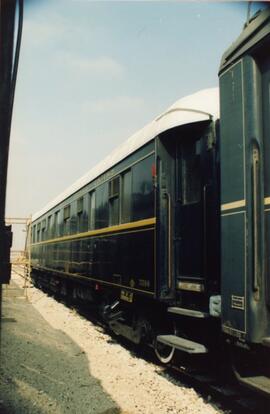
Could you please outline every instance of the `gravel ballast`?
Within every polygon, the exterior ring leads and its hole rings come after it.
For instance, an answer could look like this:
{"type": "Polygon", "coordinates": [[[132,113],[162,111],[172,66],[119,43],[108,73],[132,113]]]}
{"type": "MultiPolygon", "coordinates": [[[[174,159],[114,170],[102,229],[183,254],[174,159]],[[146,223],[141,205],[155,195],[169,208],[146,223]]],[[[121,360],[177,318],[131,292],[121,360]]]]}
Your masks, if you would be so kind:
{"type": "Polygon", "coordinates": [[[13,275],[12,284],[4,289],[1,349],[1,390],[0,413],[71,413],[82,414],[87,413],[110,414],[122,413],[129,414],[174,414],[178,413],[189,414],[211,414],[224,412],[213,405],[204,401],[193,389],[187,387],[164,373],[163,367],[159,367],[136,356],[116,342],[99,327],[86,320],[75,312],[34,287],[27,289],[27,299],[22,288],[23,280],[18,275],[13,275]]]}

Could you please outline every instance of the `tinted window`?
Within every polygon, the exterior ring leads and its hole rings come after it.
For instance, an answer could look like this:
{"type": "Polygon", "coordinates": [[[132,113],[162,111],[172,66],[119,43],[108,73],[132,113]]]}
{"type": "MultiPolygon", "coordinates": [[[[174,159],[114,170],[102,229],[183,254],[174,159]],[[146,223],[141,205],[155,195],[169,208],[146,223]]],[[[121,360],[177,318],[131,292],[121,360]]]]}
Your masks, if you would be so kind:
{"type": "Polygon", "coordinates": [[[80,197],[77,201],[77,214],[79,214],[83,212],[84,201],[83,197],[80,197]]]}
{"type": "Polygon", "coordinates": [[[32,242],[35,243],[36,241],[36,226],[35,224],[32,228],[32,242]]]}
{"type": "Polygon", "coordinates": [[[55,212],[54,219],[54,236],[56,237],[60,235],[60,211],[56,211],[58,212],[55,212]]]}
{"type": "Polygon", "coordinates": [[[115,197],[110,199],[109,202],[109,224],[111,225],[115,225],[119,223],[119,197],[117,196],[115,197]]]}
{"type": "Polygon", "coordinates": [[[64,233],[62,234],[66,235],[70,234],[70,219],[68,218],[69,219],[64,219],[63,227],[63,231],[64,233]]]}
{"type": "Polygon", "coordinates": [[[95,210],[96,206],[95,197],[95,191],[91,191],[93,192],[89,193],[89,229],[94,229],[95,227],[95,210]]]}
{"type": "Polygon", "coordinates": [[[111,225],[115,225],[119,223],[119,198],[120,182],[120,178],[119,176],[109,181],[109,224],[111,225]]]}
{"type": "Polygon", "coordinates": [[[113,179],[109,181],[109,198],[116,197],[114,196],[119,196],[120,179],[119,175],[118,177],[114,178],[113,179]]]}
{"type": "Polygon", "coordinates": [[[152,174],[152,167],[154,163],[154,155],[153,155],[141,161],[132,168],[132,210],[133,220],[138,220],[154,216],[154,196],[152,174]]]}
{"type": "Polygon", "coordinates": [[[131,185],[132,187],[131,176],[131,170],[124,172],[122,176],[121,207],[121,222],[123,223],[130,222],[131,220],[131,202],[132,190],[131,185]]]}
{"type": "Polygon", "coordinates": [[[38,223],[37,226],[37,242],[40,242],[40,235],[41,223],[38,223]]]}
{"type": "Polygon", "coordinates": [[[47,237],[49,238],[51,237],[52,229],[52,218],[51,214],[48,218],[47,233],[47,237]]]}
{"type": "Polygon", "coordinates": [[[70,205],[69,205],[65,207],[64,210],[64,220],[66,220],[70,218],[70,212],[71,214],[70,205]]]}
{"type": "Polygon", "coordinates": [[[107,227],[108,225],[108,182],[107,182],[97,187],[97,188],[95,192],[96,193],[95,198],[96,203],[95,218],[95,226],[96,228],[100,228],[107,227]]]}
{"type": "Polygon", "coordinates": [[[81,212],[77,214],[77,232],[79,232],[83,231],[83,213],[81,212]]]}
{"type": "Polygon", "coordinates": [[[45,240],[46,226],[46,219],[43,219],[41,223],[41,241],[44,241],[45,240]]]}
{"type": "Polygon", "coordinates": [[[77,218],[73,221],[78,222],[73,224],[75,224],[74,228],[75,226],[76,228],[76,224],[77,224],[77,232],[80,232],[84,230],[84,213],[83,215],[84,209],[84,199],[85,198],[81,197],[77,200],[77,218]]]}

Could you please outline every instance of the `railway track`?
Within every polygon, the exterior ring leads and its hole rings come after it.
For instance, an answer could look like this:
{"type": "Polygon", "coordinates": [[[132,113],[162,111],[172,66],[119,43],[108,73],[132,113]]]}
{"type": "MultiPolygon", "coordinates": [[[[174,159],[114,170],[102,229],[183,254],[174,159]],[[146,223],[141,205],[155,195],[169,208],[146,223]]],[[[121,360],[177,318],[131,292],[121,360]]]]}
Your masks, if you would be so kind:
{"type": "MultiPolygon", "coordinates": [[[[86,305],[80,302],[68,299],[50,292],[44,292],[69,308],[73,309],[81,316],[102,328],[111,336],[112,340],[119,343],[138,358],[142,358],[162,368],[158,375],[163,375],[170,381],[183,384],[188,387],[194,388],[204,399],[213,403],[227,414],[268,414],[270,411],[270,400],[242,387],[231,376],[230,380],[221,377],[217,378],[209,373],[204,372],[182,365],[180,360],[165,366],[158,362],[152,350],[148,347],[140,347],[130,342],[126,339],[120,336],[116,336],[101,319],[95,306],[86,305]]],[[[25,280],[24,273],[17,269],[13,271],[25,280]]]]}
{"type": "Polygon", "coordinates": [[[158,362],[152,350],[148,347],[143,348],[136,345],[121,336],[116,336],[100,318],[97,311],[94,307],[87,305],[87,307],[81,303],[68,301],[58,297],[54,296],[56,300],[59,300],[68,307],[73,309],[79,314],[96,325],[103,328],[112,338],[112,340],[119,343],[139,358],[142,358],[158,366],[163,366],[162,373],[169,381],[178,382],[188,387],[194,388],[205,400],[212,402],[227,414],[270,414],[270,400],[263,396],[259,396],[253,392],[241,387],[234,378],[228,379],[217,378],[213,375],[194,370],[179,364],[172,363],[165,366],[158,362]]]}
{"type": "Polygon", "coordinates": [[[263,397],[261,397],[242,388],[239,384],[232,380],[230,383],[206,374],[196,373],[189,373],[184,369],[175,365],[171,365],[168,369],[171,375],[174,376],[182,382],[192,387],[208,400],[212,400],[226,412],[233,414],[268,414],[270,411],[270,401],[263,397]]]}

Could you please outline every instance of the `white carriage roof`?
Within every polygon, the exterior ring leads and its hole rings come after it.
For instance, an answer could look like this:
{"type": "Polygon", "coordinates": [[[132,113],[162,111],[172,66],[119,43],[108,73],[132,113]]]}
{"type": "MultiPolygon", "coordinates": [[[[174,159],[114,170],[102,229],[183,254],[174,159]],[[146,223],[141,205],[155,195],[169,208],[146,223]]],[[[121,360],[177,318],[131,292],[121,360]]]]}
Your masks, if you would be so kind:
{"type": "Polygon", "coordinates": [[[42,210],[33,215],[32,220],[34,221],[59,204],[71,195],[83,187],[132,153],[150,141],[159,134],[174,127],[206,120],[211,118],[215,119],[219,118],[219,95],[218,88],[209,88],[185,97],[177,101],[163,113],[154,120],[133,135],[127,140],[113,151],[103,160],[53,200],[46,205],[42,210]]]}

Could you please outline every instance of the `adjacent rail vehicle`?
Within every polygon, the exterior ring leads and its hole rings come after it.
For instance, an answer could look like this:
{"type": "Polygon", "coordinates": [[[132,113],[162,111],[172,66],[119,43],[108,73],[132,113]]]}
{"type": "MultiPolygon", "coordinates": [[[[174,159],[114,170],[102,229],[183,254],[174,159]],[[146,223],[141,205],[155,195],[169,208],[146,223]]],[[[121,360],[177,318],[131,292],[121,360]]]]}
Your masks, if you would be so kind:
{"type": "Polygon", "coordinates": [[[197,359],[219,367],[228,355],[239,382],[270,396],[270,122],[270,10],[265,10],[256,15],[246,26],[240,36],[222,57],[220,69],[220,88],[204,90],[180,100],[135,135],[62,194],[33,217],[31,253],[32,257],[32,277],[37,285],[55,292],[95,304],[112,330],[134,342],[151,344],[162,363],[168,363],[177,355],[184,360],[197,359]]]}

